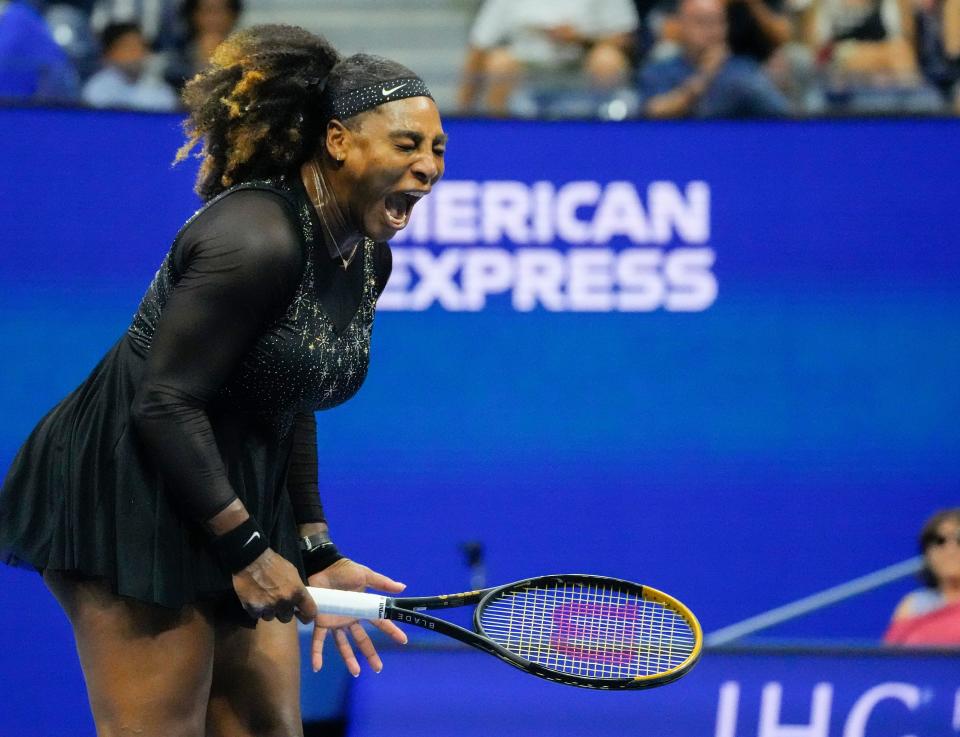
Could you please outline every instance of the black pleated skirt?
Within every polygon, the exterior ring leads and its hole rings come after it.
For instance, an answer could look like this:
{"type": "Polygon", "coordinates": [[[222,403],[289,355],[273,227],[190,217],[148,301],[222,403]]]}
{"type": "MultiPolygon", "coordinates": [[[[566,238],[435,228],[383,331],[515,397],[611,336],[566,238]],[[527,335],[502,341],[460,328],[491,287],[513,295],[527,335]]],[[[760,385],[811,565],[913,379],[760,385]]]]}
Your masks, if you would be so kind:
{"type": "MultiPolygon", "coordinates": [[[[207,533],[178,510],[174,498],[165,488],[159,461],[149,457],[139,442],[130,422],[130,408],[146,361],[126,335],[106,355],[82,385],[65,398],[40,421],[14,459],[0,492],[0,561],[41,571],[49,569],[104,579],[118,595],[174,609],[212,597],[232,596],[232,576],[210,552],[207,533]]],[[[229,408],[212,406],[208,410],[216,439],[234,490],[268,535],[272,549],[302,569],[292,507],[285,488],[291,438],[280,438],[257,423],[254,417],[229,408]]]]}

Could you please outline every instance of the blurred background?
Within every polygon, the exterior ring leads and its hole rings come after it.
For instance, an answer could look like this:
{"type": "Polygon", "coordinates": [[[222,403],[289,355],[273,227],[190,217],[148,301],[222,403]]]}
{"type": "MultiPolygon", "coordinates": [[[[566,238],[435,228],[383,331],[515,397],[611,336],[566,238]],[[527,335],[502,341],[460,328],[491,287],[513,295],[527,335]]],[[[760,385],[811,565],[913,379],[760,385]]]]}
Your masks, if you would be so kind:
{"type": "Polygon", "coordinates": [[[92,106],[166,110],[178,108],[175,92],[207,62],[213,49],[233,28],[265,22],[297,24],[326,35],[342,52],[372,51],[415,68],[428,82],[442,110],[449,113],[537,118],[730,117],[842,114],[957,114],[960,110],[960,0],[544,0],[88,0],[6,0],[0,28],[0,97],[71,103],[80,100],[92,106]]]}
{"type": "MultiPolygon", "coordinates": [[[[702,662],[683,680],[657,691],[613,695],[570,689],[527,677],[501,663],[417,631],[403,650],[384,643],[385,672],[350,680],[331,651],[321,674],[303,674],[306,734],[648,735],[654,737],[942,737],[960,733],[960,537],[960,517],[933,513],[960,506],[960,255],[958,251],[960,12],[959,0],[393,0],[80,0],[69,3],[0,2],[0,342],[6,354],[0,386],[0,474],[40,416],[82,380],[124,329],[178,227],[201,203],[191,191],[196,162],[170,167],[181,138],[178,91],[233,28],[264,22],[294,23],[325,35],[344,53],[364,51],[394,58],[422,74],[440,106],[450,138],[446,175],[394,244],[394,274],[379,306],[370,376],[354,402],[318,416],[322,497],[338,544],[347,554],[407,583],[415,595],[448,592],[554,572],[592,572],[636,580],[672,593],[694,609],[710,638],[702,662]],[[933,583],[915,577],[923,561],[935,567],[933,583]]],[[[2,568],[0,583],[0,737],[94,733],[68,623],[35,573],[2,568]]]]}

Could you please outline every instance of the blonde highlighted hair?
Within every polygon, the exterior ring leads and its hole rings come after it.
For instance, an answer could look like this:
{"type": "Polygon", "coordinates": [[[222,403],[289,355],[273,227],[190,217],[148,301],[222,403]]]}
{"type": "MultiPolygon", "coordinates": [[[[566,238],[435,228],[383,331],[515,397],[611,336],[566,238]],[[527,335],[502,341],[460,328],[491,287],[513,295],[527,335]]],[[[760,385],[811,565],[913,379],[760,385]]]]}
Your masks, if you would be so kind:
{"type": "Polygon", "coordinates": [[[311,156],[324,121],[322,100],[323,84],[341,55],[324,39],[297,27],[281,25],[261,25],[234,33],[215,50],[209,67],[187,83],[182,97],[189,114],[183,126],[188,139],[177,152],[175,163],[186,159],[198,145],[202,162],[195,186],[196,192],[206,201],[234,184],[251,179],[266,179],[289,173],[311,156]]]}

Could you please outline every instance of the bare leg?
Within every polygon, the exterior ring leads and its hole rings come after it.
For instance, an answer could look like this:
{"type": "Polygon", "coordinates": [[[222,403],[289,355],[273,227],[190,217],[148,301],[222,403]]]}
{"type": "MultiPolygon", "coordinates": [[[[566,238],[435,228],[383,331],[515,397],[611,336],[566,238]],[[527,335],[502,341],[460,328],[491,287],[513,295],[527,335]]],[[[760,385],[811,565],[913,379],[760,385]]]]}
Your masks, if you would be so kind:
{"type": "Polygon", "coordinates": [[[207,718],[207,737],[303,737],[300,707],[300,665],[298,637],[295,621],[287,624],[275,620],[259,622],[254,630],[231,624],[217,624],[213,681],[207,718]]]}
{"type": "Polygon", "coordinates": [[[212,674],[214,634],[211,622],[197,607],[188,607],[175,611],[115,596],[103,582],[79,579],[48,571],[43,579],[68,616],[73,628],[98,737],[120,737],[127,734],[142,737],[201,737],[204,733],[204,721],[212,674]]]}

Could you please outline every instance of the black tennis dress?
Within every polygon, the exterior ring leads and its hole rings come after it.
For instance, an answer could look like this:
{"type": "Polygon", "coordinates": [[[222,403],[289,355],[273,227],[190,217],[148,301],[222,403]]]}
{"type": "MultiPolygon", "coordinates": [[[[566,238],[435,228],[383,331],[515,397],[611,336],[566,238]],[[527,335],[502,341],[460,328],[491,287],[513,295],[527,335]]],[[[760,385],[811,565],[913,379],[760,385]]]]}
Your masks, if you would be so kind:
{"type": "Polygon", "coordinates": [[[354,396],[366,377],[376,300],[390,273],[389,247],[365,239],[347,269],[331,256],[325,230],[298,177],[238,185],[210,201],[183,226],[145,295],[128,331],[109,351],[84,382],[41,420],[12,463],[0,494],[0,561],[41,570],[70,571],[107,580],[118,595],[173,608],[232,591],[231,573],[213,556],[202,523],[239,497],[267,534],[272,549],[303,569],[296,541],[296,524],[324,520],[317,487],[315,410],[331,408],[354,396]]]}

